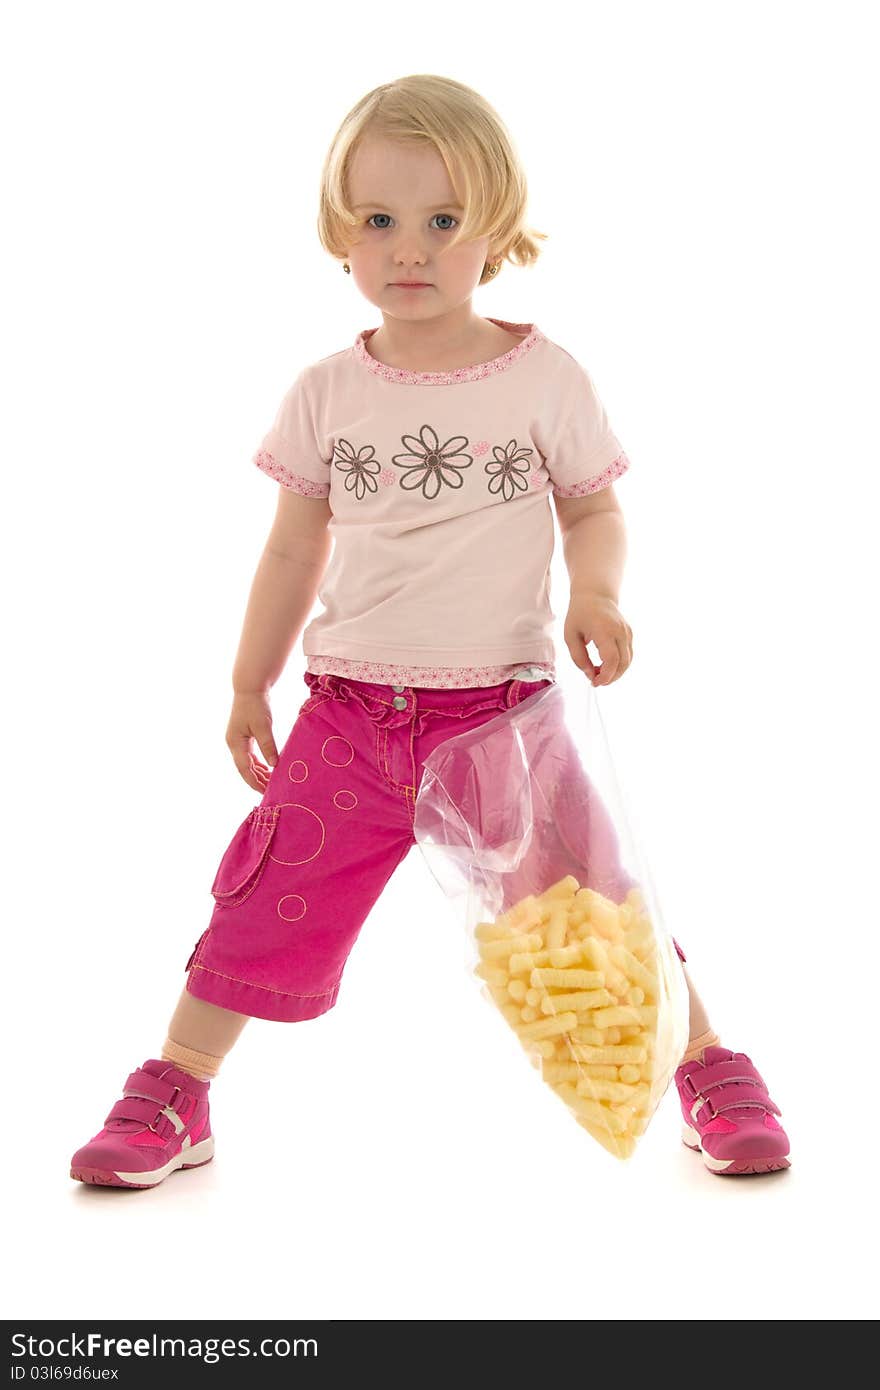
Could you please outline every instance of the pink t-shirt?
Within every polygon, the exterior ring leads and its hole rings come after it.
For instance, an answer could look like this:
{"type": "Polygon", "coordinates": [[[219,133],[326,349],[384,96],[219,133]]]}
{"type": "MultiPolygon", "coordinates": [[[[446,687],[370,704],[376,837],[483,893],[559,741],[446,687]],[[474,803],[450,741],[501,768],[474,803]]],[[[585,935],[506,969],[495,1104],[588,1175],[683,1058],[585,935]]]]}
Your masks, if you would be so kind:
{"type": "Polygon", "coordinates": [[[274,422],[252,461],[282,485],[309,496],[329,497],[334,548],[317,594],[325,609],[302,632],[307,669],[371,681],[435,687],[486,686],[508,679],[527,665],[553,675],[555,656],[549,570],[555,535],[550,495],[583,496],[609,485],[630,467],[586,369],[534,325],[489,320],[521,338],[516,347],[488,362],[444,372],[420,373],[381,364],[364,346],[376,328],[361,331],[353,345],[304,367],[282,399],[274,422]]]}

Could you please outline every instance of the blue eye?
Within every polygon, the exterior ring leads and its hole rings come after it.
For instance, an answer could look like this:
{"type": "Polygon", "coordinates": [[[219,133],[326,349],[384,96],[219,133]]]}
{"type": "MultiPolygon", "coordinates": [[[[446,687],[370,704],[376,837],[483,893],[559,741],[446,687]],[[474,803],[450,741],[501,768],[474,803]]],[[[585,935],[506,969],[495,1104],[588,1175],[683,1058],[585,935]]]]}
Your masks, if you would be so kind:
{"type": "MultiPolygon", "coordinates": [[[[440,213],[433,215],[437,217],[445,218],[454,225],[458,225],[457,219],[449,214],[440,213]]],[[[389,218],[388,214],[372,214],[367,220],[367,225],[372,225],[375,218],[389,218]]],[[[451,227],[436,228],[441,231],[451,230],[451,227]]],[[[374,227],[375,230],[386,230],[386,227],[374,227]]]]}

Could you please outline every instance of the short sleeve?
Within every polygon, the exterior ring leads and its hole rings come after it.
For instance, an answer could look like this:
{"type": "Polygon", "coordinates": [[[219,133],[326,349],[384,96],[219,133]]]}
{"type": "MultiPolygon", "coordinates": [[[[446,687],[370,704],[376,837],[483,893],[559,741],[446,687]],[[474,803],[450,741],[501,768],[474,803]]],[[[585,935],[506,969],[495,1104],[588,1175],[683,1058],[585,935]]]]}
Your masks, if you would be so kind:
{"type": "Polygon", "coordinates": [[[328,497],[330,490],[330,465],[322,457],[313,404],[307,382],[307,369],[304,369],[284,395],[271,428],[264,437],[252,460],[257,467],[284,486],[305,496],[328,497]]]}
{"type": "Polygon", "coordinates": [[[566,361],[559,393],[553,403],[555,421],[548,439],[546,464],[556,495],[567,497],[587,496],[611,484],[629,468],[629,462],[618,439],[611,429],[603,406],[589,372],[569,354],[563,350],[566,361]]]}

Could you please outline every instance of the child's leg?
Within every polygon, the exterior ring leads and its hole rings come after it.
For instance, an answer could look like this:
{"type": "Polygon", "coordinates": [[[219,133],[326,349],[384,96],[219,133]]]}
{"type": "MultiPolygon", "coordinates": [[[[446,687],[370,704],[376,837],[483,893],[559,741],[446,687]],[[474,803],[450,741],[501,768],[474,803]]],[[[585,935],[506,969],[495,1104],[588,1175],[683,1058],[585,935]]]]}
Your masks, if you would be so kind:
{"type": "Polygon", "coordinates": [[[168,1027],[168,1035],[162,1049],[161,1059],[169,1061],[182,1070],[202,1080],[211,1079],[217,1075],[223,1059],[236,1042],[249,1016],[229,1010],[196,997],[184,987],[168,1027]]]}
{"type": "Polygon", "coordinates": [[[705,1047],[719,1045],[719,1039],[716,1033],[712,1030],[705,1007],[691,980],[686,967],[682,961],[682,966],[689,993],[689,1039],[687,1048],[682,1058],[682,1063],[700,1058],[702,1052],[705,1047]]]}

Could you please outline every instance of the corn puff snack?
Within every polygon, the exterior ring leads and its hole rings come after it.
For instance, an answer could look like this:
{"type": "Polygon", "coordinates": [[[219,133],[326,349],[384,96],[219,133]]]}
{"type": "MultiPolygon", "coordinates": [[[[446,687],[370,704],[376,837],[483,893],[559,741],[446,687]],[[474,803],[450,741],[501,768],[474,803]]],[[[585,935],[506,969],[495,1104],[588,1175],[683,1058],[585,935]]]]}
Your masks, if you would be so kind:
{"type": "Polygon", "coordinates": [[[480,959],[475,968],[485,996],[495,1003],[543,1078],[569,1108],[577,1122],[614,1156],[627,1159],[632,1153],[670,1079],[678,1057],[657,1032],[667,985],[659,970],[658,943],[640,891],[634,887],[620,905],[568,875],[540,893],[527,895],[493,921],[480,922],[473,932],[480,959]]]}

